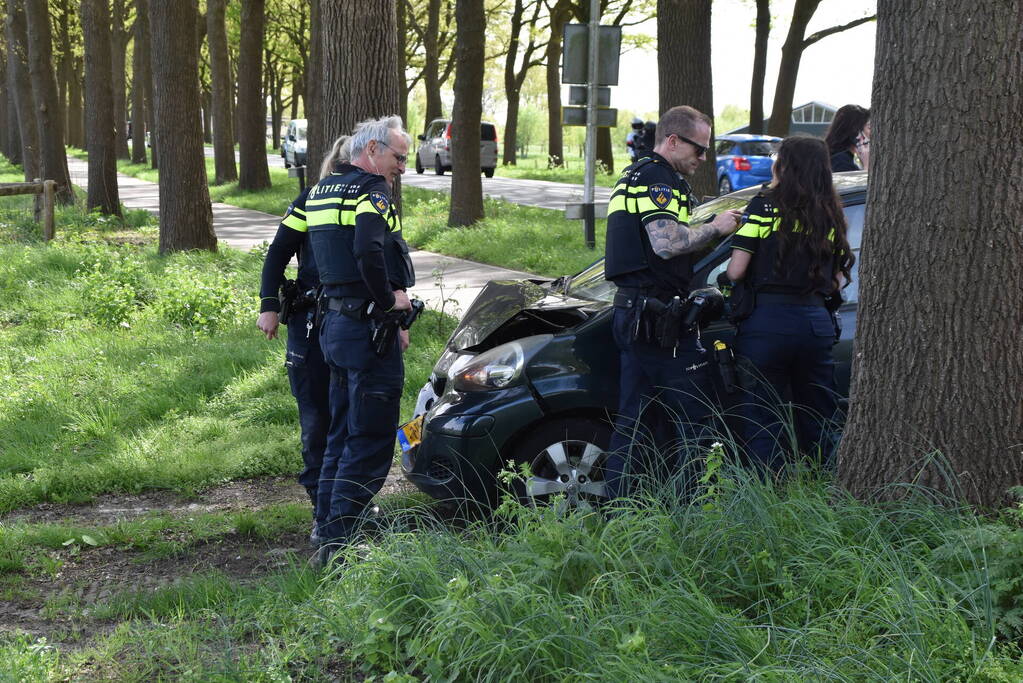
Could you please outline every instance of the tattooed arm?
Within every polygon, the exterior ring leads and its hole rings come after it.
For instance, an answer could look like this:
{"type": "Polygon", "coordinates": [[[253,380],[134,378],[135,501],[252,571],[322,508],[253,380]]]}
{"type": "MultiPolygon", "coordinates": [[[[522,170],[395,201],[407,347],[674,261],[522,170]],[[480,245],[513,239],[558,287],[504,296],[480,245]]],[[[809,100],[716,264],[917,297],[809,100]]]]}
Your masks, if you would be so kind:
{"type": "Polygon", "coordinates": [[[737,230],[741,211],[729,210],[719,215],[711,222],[695,227],[680,223],[670,218],[658,219],[647,223],[645,227],[652,247],[655,254],[665,260],[684,254],[697,251],[716,238],[726,236],[737,230]]]}

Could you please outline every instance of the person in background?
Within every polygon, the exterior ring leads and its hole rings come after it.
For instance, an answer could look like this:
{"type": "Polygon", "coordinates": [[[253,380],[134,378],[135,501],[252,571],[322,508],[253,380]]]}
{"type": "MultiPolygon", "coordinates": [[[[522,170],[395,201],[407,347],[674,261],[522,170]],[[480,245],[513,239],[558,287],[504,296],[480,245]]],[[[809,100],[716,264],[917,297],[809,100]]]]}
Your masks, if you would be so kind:
{"type": "Polygon", "coordinates": [[[833,351],[837,333],[825,301],[848,283],[854,259],[846,237],[846,222],[838,195],[833,186],[829,150],[821,139],[804,136],[786,137],[779,149],[770,185],[750,202],[743,214],[748,218],[733,239],[733,250],[726,274],[732,282],[747,280],[753,291],[753,311],[739,323],[734,347],[755,369],[749,389],[751,396],[744,409],[744,435],[748,454],[756,467],[773,475],[783,468],[791,440],[783,437],[787,416],[792,414],[798,450],[828,462],[833,450],[830,426],[837,409],[833,351]],[[788,395],[794,404],[791,413],[780,405],[788,395]]]}
{"type": "Polygon", "coordinates": [[[848,104],[838,109],[825,136],[825,140],[830,156],[830,171],[835,172],[867,170],[869,162],[870,128],[870,111],[858,105],[848,104]],[[855,161],[856,156],[860,161],[859,167],[855,161]]]}
{"type": "MultiPolygon", "coordinates": [[[[318,270],[309,244],[306,217],[306,204],[309,188],[305,188],[288,208],[268,249],[262,272],[260,291],[260,313],[256,326],[270,339],[276,338],[281,323],[288,327],[285,364],[291,389],[298,408],[304,467],[297,480],[305,488],[312,504],[314,520],[310,543],[318,547],[320,539],[317,527],[326,520],[329,501],[320,501],[319,481],[329,426],[329,369],[323,357],[319,342],[319,327],[316,323],[315,297],[320,283],[318,270]],[[285,271],[293,256],[298,258],[297,279],[282,289],[286,282],[285,271]],[[284,299],[288,299],[285,320],[281,316],[284,299]]],[[[349,136],[342,136],[334,144],[324,163],[328,174],[336,163],[347,160],[345,144],[349,136]]]]}
{"type": "Polygon", "coordinates": [[[626,145],[628,154],[631,162],[635,161],[638,158],[640,151],[637,146],[637,142],[641,145],[641,138],[643,130],[643,121],[637,117],[633,117],[631,124],[631,128],[626,137],[626,145]]]}

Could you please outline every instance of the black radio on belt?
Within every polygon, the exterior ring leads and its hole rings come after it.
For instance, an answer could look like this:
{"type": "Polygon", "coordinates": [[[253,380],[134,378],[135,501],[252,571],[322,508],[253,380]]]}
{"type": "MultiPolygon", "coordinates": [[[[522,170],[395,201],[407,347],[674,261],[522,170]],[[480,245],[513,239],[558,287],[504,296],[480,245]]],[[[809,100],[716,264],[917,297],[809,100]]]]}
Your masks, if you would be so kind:
{"type": "Polygon", "coordinates": [[[372,334],[372,342],[375,354],[379,357],[386,356],[395,343],[395,338],[399,329],[408,330],[425,308],[424,302],[417,299],[411,299],[411,309],[387,313],[381,318],[372,315],[372,311],[367,311],[370,315],[372,334]]]}
{"type": "Polygon", "coordinates": [[[281,309],[279,316],[280,323],[287,325],[291,317],[296,313],[306,311],[317,304],[317,294],[315,289],[302,290],[296,280],[285,279],[281,286],[280,293],[281,309]]]}

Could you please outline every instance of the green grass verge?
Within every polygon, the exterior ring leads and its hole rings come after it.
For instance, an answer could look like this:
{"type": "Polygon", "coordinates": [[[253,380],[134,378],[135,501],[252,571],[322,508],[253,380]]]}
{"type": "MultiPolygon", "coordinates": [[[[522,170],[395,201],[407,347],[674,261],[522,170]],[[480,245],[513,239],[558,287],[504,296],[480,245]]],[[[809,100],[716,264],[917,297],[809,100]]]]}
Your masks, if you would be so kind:
{"type": "MultiPolygon", "coordinates": [[[[546,159],[541,155],[534,155],[527,158],[519,158],[514,166],[504,166],[499,163],[494,174],[500,177],[541,180],[582,185],[584,183],[585,165],[581,158],[569,158],[563,168],[549,168],[546,159]]],[[[599,169],[594,178],[595,185],[603,187],[613,187],[622,171],[630,162],[626,155],[616,156],[613,172],[609,173],[603,172],[599,169]]]]}

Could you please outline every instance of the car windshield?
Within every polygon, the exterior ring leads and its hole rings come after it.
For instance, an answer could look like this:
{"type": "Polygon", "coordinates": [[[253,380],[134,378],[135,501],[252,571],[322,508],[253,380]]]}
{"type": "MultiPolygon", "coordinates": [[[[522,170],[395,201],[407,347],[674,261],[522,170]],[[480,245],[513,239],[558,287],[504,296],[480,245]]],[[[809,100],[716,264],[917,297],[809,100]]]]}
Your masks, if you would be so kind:
{"type": "MultiPolygon", "coordinates": [[[[604,278],[604,260],[600,259],[571,278],[565,294],[577,298],[610,303],[613,299],[616,289],[614,284],[604,278]]],[[[742,209],[759,190],[758,186],[722,198],[718,198],[700,206],[695,210],[690,225],[699,225],[713,218],[717,213],[730,209],[742,209]]],[[[698,261],[712,251],[716,241],[694,255],[694,262],[698,261]]]]}
{"type": "Polygon", "coordinates": [[[298,127],[296,130],[296,140],[302,140],[306,139],[307,133],[307,127],[298,127]]]}

